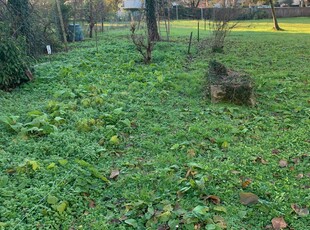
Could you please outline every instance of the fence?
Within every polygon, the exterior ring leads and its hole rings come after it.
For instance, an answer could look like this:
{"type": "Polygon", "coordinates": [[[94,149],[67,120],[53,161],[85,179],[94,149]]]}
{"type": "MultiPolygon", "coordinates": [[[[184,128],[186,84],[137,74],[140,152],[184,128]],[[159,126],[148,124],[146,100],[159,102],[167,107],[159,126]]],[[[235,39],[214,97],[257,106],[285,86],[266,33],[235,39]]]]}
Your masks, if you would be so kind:
{"type": "MultiPolygon", "coordinates": [[[[174,8],[168,9],[170,12],[170,17],[172,20],[179,19],[209,19],[215,16],[216,17],[221,15],[225,15],[230,14],[232,20],[253,19],[272,18],[271,9],[269,8],[206,8],[202,9],[198,8],[172,7],[174,8]]],[[[310,17],[310,7],[291,7],[283,8],[277,7],[279,8],[275,8],[276,14],[278,18],[291,17],[310,17]]]]}

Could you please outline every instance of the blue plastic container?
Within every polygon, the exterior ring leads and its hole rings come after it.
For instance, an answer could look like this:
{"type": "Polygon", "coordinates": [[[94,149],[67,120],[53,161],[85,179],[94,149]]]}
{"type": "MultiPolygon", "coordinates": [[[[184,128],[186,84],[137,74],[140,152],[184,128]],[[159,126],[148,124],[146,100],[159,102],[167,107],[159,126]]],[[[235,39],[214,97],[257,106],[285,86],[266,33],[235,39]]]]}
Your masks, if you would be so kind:
{"type": "Polygon", "coordinates": [[[74,42],[73,41],[74,27],[75,29],[75,41],[80,41],[84,40],[84,36],[83,34],[82,27],[78,24],[69,24],[68,29],[68,36],[67,40],[70,42],[74,42]]]}

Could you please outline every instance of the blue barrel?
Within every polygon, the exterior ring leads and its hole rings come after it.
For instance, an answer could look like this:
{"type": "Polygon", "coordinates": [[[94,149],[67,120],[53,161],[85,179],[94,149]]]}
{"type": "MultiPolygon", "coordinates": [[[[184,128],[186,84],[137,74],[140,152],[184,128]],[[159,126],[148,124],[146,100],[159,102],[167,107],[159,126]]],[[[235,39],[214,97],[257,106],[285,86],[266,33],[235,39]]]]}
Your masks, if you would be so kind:
{"type": "Polygon", "coordinates": [[[68,29],[68,36],[67,40],[70,42],[74,42],[73,41],[74,27],[75,29],[75,41],[82,41],[84,38],[82,28],[79,24],[69,24],[68,29]]]}

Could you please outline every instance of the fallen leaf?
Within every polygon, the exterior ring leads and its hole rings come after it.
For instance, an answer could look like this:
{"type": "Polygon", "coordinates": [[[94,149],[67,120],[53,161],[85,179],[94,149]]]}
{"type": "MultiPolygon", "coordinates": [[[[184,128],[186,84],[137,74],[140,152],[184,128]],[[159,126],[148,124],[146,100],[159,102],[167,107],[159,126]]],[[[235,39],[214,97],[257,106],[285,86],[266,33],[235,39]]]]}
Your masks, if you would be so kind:
{"type": "Polygon", "coordinates": [[[242,188],[245,188],[249,186],[252,182],[253,181],[249,178],[248,178],[242,181],[242,188]]]}
{"type": "Polygon", "coordinates": [[[271,151],[273,152],[271,153],[276,155],[280,153],[280,150],[278,149],[274,149],[271,151]]]}
{"type": "Polygon", "coordinates": [[[212,209],[219,212],[222,212],[227,213],[227,209],[223,206],[216,206],[212,209]]]}
{"type": "Polygon", "coordinates": [[[240,195],[240,202],[245,205],[257,204],[255,203],[257,203],[259,198],[258,197],[258,196],[252,193],[248,192],[248,193],[246,192],[242,192],[238,195],[240,195]]]}
{"type": "Polygon", "coordinates": [[[300,207],[296,204],[291,204],[292,209],[300,216],[307,216],[309,213],[309,211],[307,207],[303,208],[300,207]]]}
{"type": "Polygon", "coordinates": [[[188,156],[193,157],[197,156],[196,155],[196,153],[194,149],[189,149],[187,152],[188,156]]]}
{"type": "Polygon", "coordinates": [[[218,196],[212,195],[210,195],[206,197],[205,200],[207,200],[211,201],[215,204],[219,204],[220,202],[220,198],[218,196]]]}
{"type": "Polygon", "coordinates": [[[293,158],[292,161],[296,164],[300,163],[300,159],[298,158],[293,158]]]}
{"type": "Polygon", "coordinates": [[[227,225],[225,219],[223,217],[216,215],[213,217],[213,220],[220,229],[227,229],[227,225]]]}
{"type": "Polygon", "coordinates": [[[96,206],[95,201],[93,200],[89,200],[89,208],[95,208],[96,206]]]}
{"type": "Polygon", "coordinates": [[[301,173],[300,172],[297,176],[297,179],[300,179],[304,177],[305,176],[301,173]]]}
{"type": "Polygon", "coordinates": [[[257,163],[267,164],[268,162],[261,157],[258,157],[253,161],[257,163]]]}
{"type": "Polygon", "coordinates": [[[282,167],[287,167],[288,163],[287,160],[283,159],[282,158],[279,162],[279,166],[282,167]]]}
{"type": "Polygon", "coordinates": [[[241,171],[233,170],[230,172],[234,174],[239,174],[240,172],[241,171]]]}
{"type": "Polygon", "coordinates": [[[273,218],[271,222],[272,222],[272,227],[273,225],[274,230],[280,230],[287,227],[287,224],[283,218],[284,217],[275,217],[277,218],[273,218]]]}
{"type": "Polygon", "coordinates": [[[113,169],[110,175],[110,179],[115,179],[119,176],[120,172],[118,169],[114,169],[114,171],[113,169]]]}

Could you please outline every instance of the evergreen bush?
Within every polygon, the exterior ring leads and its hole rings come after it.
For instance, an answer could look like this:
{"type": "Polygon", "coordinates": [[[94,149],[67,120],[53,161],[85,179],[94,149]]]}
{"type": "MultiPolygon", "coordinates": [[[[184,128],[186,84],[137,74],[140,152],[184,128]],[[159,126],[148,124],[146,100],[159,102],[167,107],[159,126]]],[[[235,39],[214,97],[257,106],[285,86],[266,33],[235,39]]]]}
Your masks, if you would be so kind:
{"type": "Polygon", "coordinates": [[[19,85],[32,79],[32,74],[28,66],[27,56],[21,49],[21,41],[18,41],[12,38],[10,39],[1,36],[0,39],[0,89],[7,91],[12,89],[19,85]]]}

